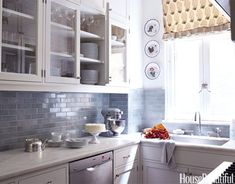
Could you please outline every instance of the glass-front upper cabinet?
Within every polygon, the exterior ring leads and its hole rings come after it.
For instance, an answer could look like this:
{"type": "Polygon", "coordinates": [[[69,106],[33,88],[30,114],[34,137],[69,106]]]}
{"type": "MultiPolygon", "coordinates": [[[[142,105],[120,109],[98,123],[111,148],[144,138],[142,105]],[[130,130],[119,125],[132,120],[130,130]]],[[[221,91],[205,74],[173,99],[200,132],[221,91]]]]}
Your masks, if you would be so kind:
{"type": "Polygon", "coordinates": [[[110,47],[111,47],[109,57],[109,83],[110,85],[119,86],[127,86],[129,83],[128,71],[127,54],[127,46],[128,28],[127,26],[113,20],[111,20],[110,29],[110,44],[111,42],[110,47]]]}
{"type": "Polygon", "coordinates": [[[46,17],[46,73],[46,82],[65,83],[79,83],[80,75],[80,66],[79,62],[80,48],[80,18],[79,5],[70,2],[65,0],[47,0],[46,17]]]}
{"type": "Polygon", "coordinates": [[[43,2],[38,0],[1,0],[0,13],[1,11],[1,19],[0,23],[2,29],[0,29],[1,44],[0,79],[5,80],[11,80],[15,81],[19,80],[24,81],[42,81],[41,71],[42,67],[42,33],[43,9],[43,2]]]}

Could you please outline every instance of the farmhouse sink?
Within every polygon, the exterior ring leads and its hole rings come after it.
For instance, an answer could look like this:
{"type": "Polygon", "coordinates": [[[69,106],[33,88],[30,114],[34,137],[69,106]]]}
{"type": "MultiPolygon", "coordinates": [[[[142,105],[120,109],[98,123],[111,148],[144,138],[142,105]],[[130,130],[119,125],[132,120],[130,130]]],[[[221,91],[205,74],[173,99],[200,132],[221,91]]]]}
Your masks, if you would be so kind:
{"type": "Polygon", "coordinates": [[[182,143],[194,144],[207,145],[221,146],[228,142],[230,140],[226,138],[218,138],[214,137],[200,136],[178,135],[171,135],[171,139],[177,142],[182,143]]]}

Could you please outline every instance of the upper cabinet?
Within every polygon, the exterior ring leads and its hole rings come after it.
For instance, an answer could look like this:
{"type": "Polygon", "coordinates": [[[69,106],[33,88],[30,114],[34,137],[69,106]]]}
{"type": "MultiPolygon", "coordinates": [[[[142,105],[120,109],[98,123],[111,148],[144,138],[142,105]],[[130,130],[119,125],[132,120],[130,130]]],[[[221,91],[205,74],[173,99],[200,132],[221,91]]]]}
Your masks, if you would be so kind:
{"type": "Polygon", "coordinates": [[[65,0],[47,0],[46,11],[45,44],[46,52],[45,50],[46,70],[46,77],[45,75],[46,82],[65,83],[79,83],[80,75],[80,63],[79,59],[80,39],[80,16],[79,5],[70,2],[65,0]]]}
{"type": "Polygon", "coordinates": [[[94,9],[101,12],[101,13],[105,13],[106,9],[106,4],[105,0],[80,0],[81,2],[81,6],[88,7],[92,9],[94,9]]]}
{"type": "Polygon", "coordinates": [[[107,31],[108,22],[108,18],[106,14],[96,10],[97,9],[92,9],[82,6],[80,14],[81,14],[80,19],[81,24],[80,37],[80,60],[81,84],[100,85],[104,85],[108,82],[107,75],[106,76],[108,63],[107,57],[109,48],[107,47],[108,43],[109,35],[107,31]]]}
{"type": "Polygon", "coordinates": [[[1,44],[0,79],[4,80],[27,81],[42,81],[42,77],[41,74],[43,57],[42,56],[42,45],[43,31],[42,27],[43,23],[43,5],[42,1],[34,0],[1,0],[0,13],[1,11],[1,19],[0,23],[2,29],[0,30],[1,44]]]}
{"type": "Polygon", "coordinates": [[[108,4],[109,2],[110,15],[111,19],[113,19],[120,22],[127,24],[129,23],[129,18],[130,4],[130,0],[107,0],[108,4]]]}
{"type": "Polygon", "coordinates": [[[23,90],[26,85],[30,91],[46,90],[71,91],[82,91],[82,89],[92,89],[97,92],[95,86],[103,86],[110,85],[113,87],[122,87],[127,85],[129,81],[128,74],[127,49],[129,29],[129,0],[110,0],[110,5],[104,0],[0,0],[0,23],[1,27],[0,32],[1,47],[0,52],[0,83],[11,90],[23,90]],[[65,83],[69,88],[64,88],[65,83]]]}
{"type": "Polygon", "coordinates": [[[128,26],[124,24],[120,24],[120,23],[113,20],[110,20],[110,43],[109,64],[109,84],[115,86],[125,86],[129,84],[128,66],[127,57],[127,50],[128,36],[129,30],[128,26]]]}
{"type": "Polygon", "coordinates": [[[79,83],[80,72],[79,57],[79,52],[80,34],[80,16],[79,5],[65,0],[1,0],[1,12],[2,16],[1,27],[1,52],[0,79],[4,80],[19,81],[29,81],[63,83],[79,83]]]}

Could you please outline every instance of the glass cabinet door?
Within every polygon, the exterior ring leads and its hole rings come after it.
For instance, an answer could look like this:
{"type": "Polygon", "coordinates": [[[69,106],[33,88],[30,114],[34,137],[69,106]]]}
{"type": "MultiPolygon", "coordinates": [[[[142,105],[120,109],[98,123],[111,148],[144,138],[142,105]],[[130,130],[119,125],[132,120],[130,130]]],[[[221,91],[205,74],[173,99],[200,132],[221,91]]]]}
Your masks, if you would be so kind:
{"type": "Polygon", "coordinates": [[[73,3],[63,0],[51,0],[47,6],[47,11],[50,16],[46,16],[49,20],[46,21],[48,22],[46,31],[49,31],[47,35],[48,35],[47,40],[47,55],[46,80],[47,82],[64,83],[79,83],[79,70],[80,72],[78,61],[79,63],[79,45],[80,39],[79,41],[80,36],[79,35],[80,25],[78,21],[80,20],[79,15],[79,6],[73,3]]]}
{"type": "Polygon", "coordinates": [[[1,0],[1,28],[1,52],[0,79],[9,80],[23,80],[38,81],[42,80],[41,73],[41,62],[42,48],[41,46],[42,42],[38,39],[42,37],[42,31],[39,31],[39,27],[42,23],[42,1],[36,0],[1,0]]]}
{"type": "Polygon", "coordinates": [[[126,27],[124,26],[126,25],[119,25],[115,22],[111,22],[110,28],[111,50],[109,60],[109,84],[117,86],[124,86],[128,85],[129,79],[128,81],[127,64],[127,36],[128,32],[126,27]]]}

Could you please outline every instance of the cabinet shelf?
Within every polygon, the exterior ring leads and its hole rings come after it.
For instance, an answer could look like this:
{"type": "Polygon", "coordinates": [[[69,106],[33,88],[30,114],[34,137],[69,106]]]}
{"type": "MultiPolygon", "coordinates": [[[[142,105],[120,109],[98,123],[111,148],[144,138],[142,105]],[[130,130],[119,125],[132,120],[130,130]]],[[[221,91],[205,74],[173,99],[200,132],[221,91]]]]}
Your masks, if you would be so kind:
{"type": "Polygon", "coordinates": [[[80,33],[80,37],[83,39],[91,39],[100,40],[104,40],[104,38],[103,38],[98,35],[84,31],[81,30],[80,33]]]}
{"type": "Polygon", "coordinates": [[[112,40],[111,43],[112,47],[125,47],[125,44],[122,42],[114,40],[112,40]]]}
{"type": "Polygon", "coordinates": [[[73,55],[65,53],[55,52],[51,52],[50,51],[51,55],[67,58],[69,58],[73,59],[75,57],[73,55]]]}
{"type": "Polygon", "coordinates": [[[30,15],[23,13],[12,10],[7,8],[3,8],[3,16],[5,12],[5,14],[12,14],[13,14],[13,15],[22,17],[32,20],[34,20],[34,17],[30,15]]]}
{"type": "Polygon", "coordinates": [[[21,46],[11,44],[3,43],[2,42],[2,47],[4,47],[14,49],[20,50],[29,51],[33,52],[35,50],[32,48],[21,46]]]}
{"type": "Polygon", "coordinates": [[[102,64],[103,62],[99,60],[88,58],[84,57],[80,57],[81,64],[82,63],[91,63],[92,64],[93,63],[102,64]]]}
{"type": "Polygon", "coordinates": [[[70,31],[74,31],[74,29],[72,27],[61,24],[55,22],[51,22],[51,25],[58,28],[63,29],[70,31]]]}

